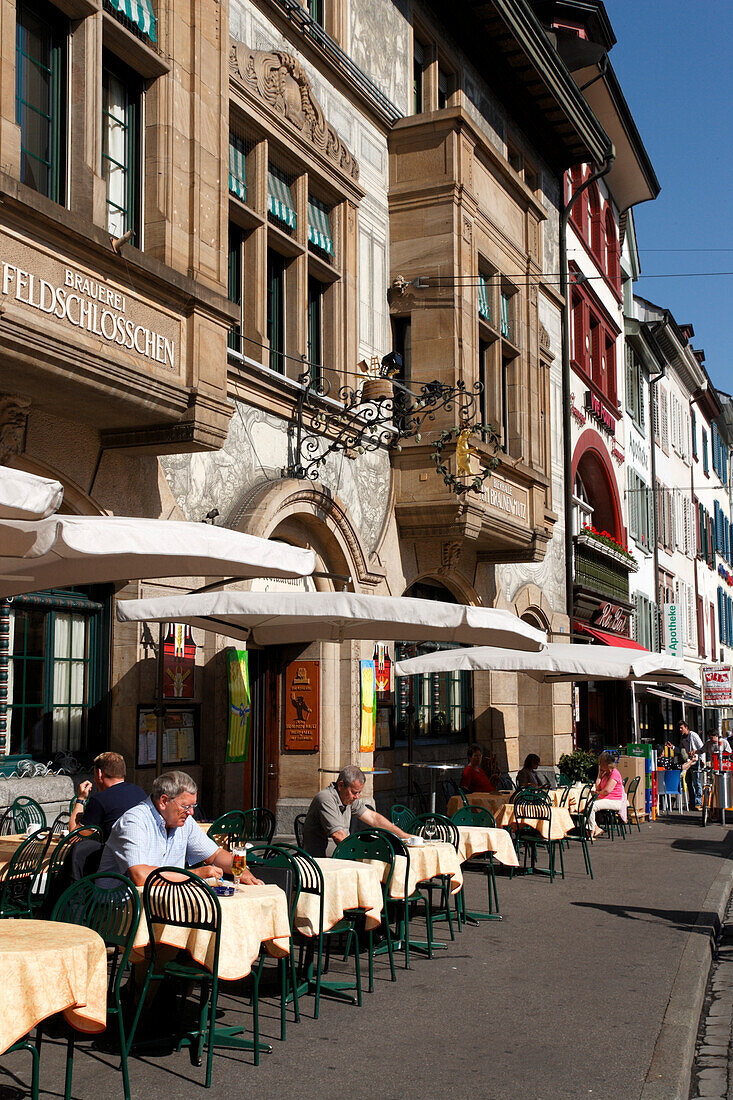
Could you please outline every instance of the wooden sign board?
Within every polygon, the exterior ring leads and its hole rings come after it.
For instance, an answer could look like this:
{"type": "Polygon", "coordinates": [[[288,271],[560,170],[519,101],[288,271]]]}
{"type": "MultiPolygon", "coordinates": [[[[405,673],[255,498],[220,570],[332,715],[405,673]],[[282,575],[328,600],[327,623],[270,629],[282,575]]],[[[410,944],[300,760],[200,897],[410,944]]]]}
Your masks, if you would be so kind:
{"type": "Polygon", "coordinates": [[[320,661],[296,661],[287,666],[285,673],[285,704],[284,751],[316,751],[319,747],[320,721],[320,661]]]}

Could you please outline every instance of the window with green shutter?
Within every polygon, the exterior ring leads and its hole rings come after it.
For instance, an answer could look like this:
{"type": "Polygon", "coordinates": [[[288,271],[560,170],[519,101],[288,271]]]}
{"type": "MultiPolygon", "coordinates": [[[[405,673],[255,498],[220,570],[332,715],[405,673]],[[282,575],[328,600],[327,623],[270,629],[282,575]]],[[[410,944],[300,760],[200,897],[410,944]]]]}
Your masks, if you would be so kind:
{"type": "Polygon", "coordinates": [[[268,193],[268,214],[288,228],[294,230],[297,224],[297,216],[290,189],[289,181],[283,172],[269,164],[267,173],[268,193]]]}
{"type": "Polygon", "coordinates": [[[489,281],[487,276],[479,271],[478,280],[478,316],[490,324],[491,322],[490,297],[489,294],[489,281]]]}
{"type": "Polygon", "coordinates": [[[239,198],[242,202],[246,202],[247,197],[245,164],[246,146],[243,139],[230,132],[229,139],[229,192],[239,198]]]}
{"type": "Polygon", "coordinates": [[[334,248],[331,234],[328,209],[325,204],[310,195],[308,201],[308,243],[330,256],[334,256],[334,248]]]}
{"type": "Polygon", "coordinates": [[[65,197],[66,131],[66,60],[68,24],[51,5],[41,2],[33,3],[20,0],[16,12],[16,121],[20,129],[21,155],[21,182],[58,203],[62,203],[65,197]]]}
{"type": "Polygon", "coordinates": [[[104,0],[104,8],[109,10],[125,25],[140,38],[148,38],[152,43],[156,43],[156,21],[153,8],[152,0],[104,0]]]}

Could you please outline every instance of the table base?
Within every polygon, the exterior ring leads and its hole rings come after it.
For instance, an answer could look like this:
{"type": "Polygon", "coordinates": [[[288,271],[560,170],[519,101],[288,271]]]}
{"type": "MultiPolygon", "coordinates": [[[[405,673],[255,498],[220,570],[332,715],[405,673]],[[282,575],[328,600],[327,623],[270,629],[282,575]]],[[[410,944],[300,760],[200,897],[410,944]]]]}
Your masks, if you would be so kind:
{"type": "Polygon", "coordinates": [[[470,923],[477,926],[481,920],[502,920],[503,918],[501,914],[497,913],[490,913],[475,911],[467,911],[462,915],[465,923],[470,923]]]}

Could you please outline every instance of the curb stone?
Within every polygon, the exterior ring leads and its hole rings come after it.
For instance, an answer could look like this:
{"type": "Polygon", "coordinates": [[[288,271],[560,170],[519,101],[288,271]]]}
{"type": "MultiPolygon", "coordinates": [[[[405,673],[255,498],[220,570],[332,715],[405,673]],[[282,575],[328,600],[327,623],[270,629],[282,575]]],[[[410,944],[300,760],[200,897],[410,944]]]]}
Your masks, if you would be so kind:
{"type": "Polygon", "coordinates": [[[688,934],[688,941],[683,951],[645,1081],[638,1100],[688,1100],[700,1018],[712,961],[714,948],[733,889],[733,830],[726,837],[721,855],[723,863],[704,900],[694,927],[688,934]]]}

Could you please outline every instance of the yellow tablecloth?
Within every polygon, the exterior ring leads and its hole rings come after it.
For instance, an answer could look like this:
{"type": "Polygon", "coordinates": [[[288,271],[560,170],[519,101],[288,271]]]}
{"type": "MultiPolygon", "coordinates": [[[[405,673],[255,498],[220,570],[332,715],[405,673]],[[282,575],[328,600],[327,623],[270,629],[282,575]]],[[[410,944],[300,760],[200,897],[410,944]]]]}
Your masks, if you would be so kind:
{"type": "MultiPolygon", "coordinates": [[[[544,839],[560,840],[576,826],[568,809],[550,806],[550,822],[533,819],[519,818],[520,824],[529,826],[536,829],[544,839]]],[[[499,810],[495,816],[498,826],[508,826],[512,827],[516,826],[515,808],[513,804],[507,804],[499,810]]]]}
{"type": "MultiPolygon", "coordinates": [[[[3,874],[15,852],[26,839],[25,835],[18,835],[13,834],[0,837],[0,878],[3,874]]],[[[44,858],[43,866],[46,866],[61,838],[58,836],[52,838],[44,858]]]]}
{"type": "MultiPolygon", "coordinates": [[[[466,795],[469,805],[482,807],[487,809],[495,816],[497,811],[508,801],[513,792],[479,792],[472,794],[466,795]]],[[[447,814],[450,817],[463,806],[463,802],[460,796],[452,796],[448,803],[447,814]]]]}
{"type": "MultiPolygon", "coordinates": [[[[380,925],[383,902],[381,880],[379,870],[363,862],[329,858],[316,858],[316,862],[322,871],[324,887],[324,931],[330,930],[342,917],[347,909],[365,909],[366,929],[372,929],[380,925]]],[[[319,910],[319,900],[314,894],[301,894],[294,915],[294,925],[304,936],[314,936],[318,933],[319,910]]]]}
{"type": "MultiPolygon", "coordinates": [[[[421,846],[409,848],[409,863],[408,896],[413,893],[419,882],[425,881],[437,874],[449,874],[451,878],[451,892],[455,893],[460,890],[463,880],[459,856],[452,844],[445,842],[427,842],[421,846]]],[[[404,856],[397,856],[389,892],[390,898],[401,899],[405,897],[405,883],[407,862],[404,856]]],[[[386,864],[375,860],[363,861],[381,868],[381,877],[385,881],[388,869],[386,864]]]]}
{"type": "Polygon", "coordinates": [[[473,856],[491,852],[500,863],[509,866],[518,867],[518,860],[515,849],[510,836],[506,830],[471,826],[459,826],[460,841],[458,854],[461,863],[473,856]]]}
{"type": "MultiPolygon", "coordinates": [[[[277,958],[288,954],[290,931],[287,900],[285,892],[275,885],[239,885],[232,897],[219,897],[221,909],[221,937],[219,959],[219,977],[225,980],[237,980],[249,974],[263,944],[270,955],[277,958]]],[[[156,933],[157,942],[188,951],[194,960],[210,970],[213,964],[214,939],[211,932],[175,926],[160,926],[156,933]]],[[[141,912],[140,922],[133,946],[133,960],[140,961],[149,942],[145,913],[141,912]]]]}
{"type": "Polygon", "coordinates": [[[48,921],[7,919],[0,921],[0,986],[2,990],[2,1010],[0,1014],[0,1054],[25,1035],[39,1022],[60,1011],[75,1029],[89,1033],[105,1030],[107,1006],[107,956],[104,941],[95,931],[75,925],[48,921]]]}

